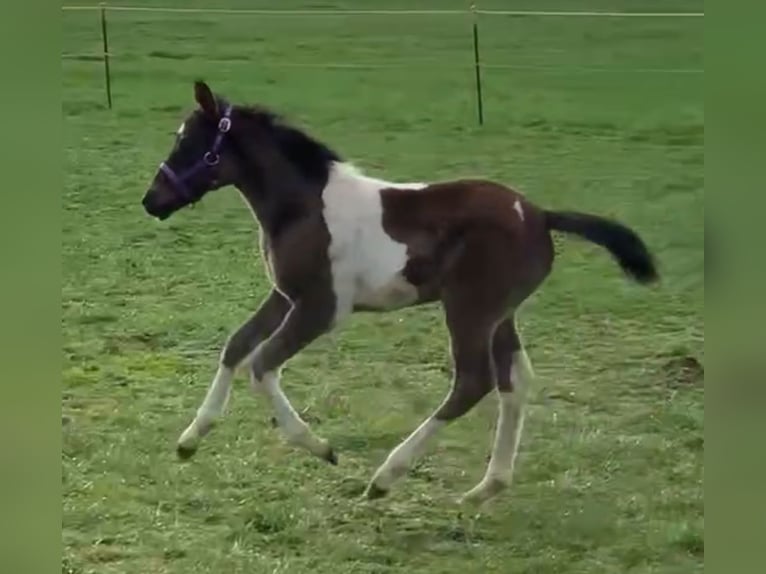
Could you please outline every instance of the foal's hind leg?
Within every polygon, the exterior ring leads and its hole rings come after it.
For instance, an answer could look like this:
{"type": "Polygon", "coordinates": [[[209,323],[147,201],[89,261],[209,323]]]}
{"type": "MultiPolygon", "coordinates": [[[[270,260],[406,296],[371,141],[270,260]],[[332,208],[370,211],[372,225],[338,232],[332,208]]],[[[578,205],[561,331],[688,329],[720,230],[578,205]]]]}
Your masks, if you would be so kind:
{"type": "Polygon", "coordinates": [[[177,449],[179,457],[186,459],[195,453],[202,437],[208,433],[218,418],[222,415],[228,400],[232,380],[237,367],[241,365],[263,340],[267,338],[280,324],[291,307],[290,302],[274,289],[262,304],[258,311],[230,337],[221,354],[217,372],[204,400],[193,421],[182,434],[178,442],[177,449]]]}
{"type": "Polygon", "coordinates": [[[463,496],[462,502],[479,505],[490,499],[510,484],[523,425],[525,396],[532,377],[532,370],[527,356],[520,341],[512,317],[499,325],[493,338],[493,357],[497,373],[497,385],[499,408],[495,437],[491,458],[484,477],[480,483],[463,496]]]}
{"type": "Polygon", "coordinates": [[[371,499],[378,498],[385,495],[396,480],[406,473],[412,463],[424,453],[432,437],[449,422],[462,416],[477,404],[493,387],[493,370],[491,360],[490,339],[500,313],[490,307],[480,306],[471,303],[469,293],[460,289],[454,289],[445,296],[445,309],[450,333],[454,366],[454,379],[452,388],[440,407],[405,440],[392,451],[385,462],[376,472],[366,491],[366,496],[371,499]]]}
{"type": "MultiPolygon", "coordinates": [[[[492,357],[497,383],[505,385],[511,373],[513,353],[522,347],[517,335],[512,317],[501,321],[492,337],[492,357]]],[[[486,396],[478,406],[481,412],[481,420],[487,424],[489,437],[489,448],[486,458],[487,464],[491,460],[492,452],[492,447],[496,433],[498,414],[497,398],[496,393],[486,396]]]]}

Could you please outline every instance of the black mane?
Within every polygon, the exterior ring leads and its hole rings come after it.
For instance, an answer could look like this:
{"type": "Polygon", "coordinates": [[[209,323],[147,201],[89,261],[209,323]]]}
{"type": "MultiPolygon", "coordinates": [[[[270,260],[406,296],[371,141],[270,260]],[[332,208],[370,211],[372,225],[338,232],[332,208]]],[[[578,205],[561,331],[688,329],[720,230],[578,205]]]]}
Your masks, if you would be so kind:
{"type": "Polygon", "coordinates": [[[323,189],[329,175],[330,162],[343,160],[335,151],[298,128],[290,124],[279,114],[259,106],[244,106],[238,109],[245,118],[258,123],[260,127],[271,130],[274,140],[282,153],[307,180],[320,183],[323,189]]]}

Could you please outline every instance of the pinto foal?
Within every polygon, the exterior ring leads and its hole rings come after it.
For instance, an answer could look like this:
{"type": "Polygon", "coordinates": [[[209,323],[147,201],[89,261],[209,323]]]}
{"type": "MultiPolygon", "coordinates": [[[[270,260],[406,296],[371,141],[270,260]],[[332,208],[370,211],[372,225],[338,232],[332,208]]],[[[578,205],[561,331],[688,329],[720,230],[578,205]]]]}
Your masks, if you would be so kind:
{"type": "Polygon", "coordinates": [[[280,368],[293,356],[356,310],[386,311],[440,300],[445,313],[454,365],[454,378],[450,392],[430,417],[390,453],[365,490],[368,498],[381,498],[425,450],[439,429],[464,414],[495,388],[500,408],[490,460],[484,477],[462,500],[480,505],[510,483],[524,415],[524,397],[533,374],[515,326],[515,310],[545,281],[554,260],[551,230],[578,235],[607,249],[630,278],[645,284],[658,278],[653,260],[641,239],[624,225],[592,215],[542,210],[513,190],[487,180],[461,180],[436,183],[393,183],[365,176],[324,145],[261,107],[234,106],[214,95],[204,82],[195,82],[194,91],[198,107],[182,124],[169,157],[163,162],[143,200],[145,211],[162,220],[213,190],[229,185],[237,186],[261,227],[261,250],[274,288],[257,311],[231,336],[222,351],[217,373],[193,421],[180,436],[177,449],[180,458],[189,458],[225,410],[236,368],[249,368],[253,389],[270,398],[280,428],[289,441],[336,465],[337,458],[329,443],[315,435],[294,409],[279,385],[280,368]]]}

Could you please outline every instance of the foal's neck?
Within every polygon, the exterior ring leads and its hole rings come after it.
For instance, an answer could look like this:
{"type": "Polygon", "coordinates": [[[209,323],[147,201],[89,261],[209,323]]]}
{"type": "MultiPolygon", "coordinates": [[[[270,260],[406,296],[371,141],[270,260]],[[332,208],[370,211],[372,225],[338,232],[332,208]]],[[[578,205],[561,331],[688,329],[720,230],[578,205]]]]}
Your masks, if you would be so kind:
{"type": "Polygon", "coordinates": [[[236,186],[250,208],[263,231],[272,239],[281,234],[293,224],[300,220],[320,213],[322,209],[322,193],[324,185],[319,182],[308,180],[289,166],[289,162],[282,159],[268,162],[270,167],[261,171],[261,166],[256,163],[255,175],[247,178],[236,186]]]}
{"type": "Polygon", "coordinates": [[[265,130],[261,124],[253,128],[258,135],[245,144],[243,160],[246,164],[242,180],[237,186],[265,232],[273,238],[297,221],[322,212],[322,193],[329,180],[333,163],[341,161],[340,157],[331,149],[299,129],[273,119],[265,130]]]}

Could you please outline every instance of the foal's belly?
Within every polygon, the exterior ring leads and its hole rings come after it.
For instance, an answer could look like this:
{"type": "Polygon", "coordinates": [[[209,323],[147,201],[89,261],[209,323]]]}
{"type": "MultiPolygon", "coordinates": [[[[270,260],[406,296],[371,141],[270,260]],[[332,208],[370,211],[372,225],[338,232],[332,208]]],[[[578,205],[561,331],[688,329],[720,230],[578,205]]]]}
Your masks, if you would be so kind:
{"type": "Polygon", "coordinates": [[[418,301],[418,289],[408,282],[400,273],[396,273],[382,283],[371,285],[363,278],[357,281],[354,299],[354,308],[361,310],[391,310],[409,306],[418,301]]]}

